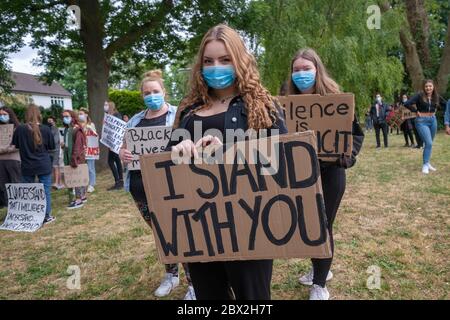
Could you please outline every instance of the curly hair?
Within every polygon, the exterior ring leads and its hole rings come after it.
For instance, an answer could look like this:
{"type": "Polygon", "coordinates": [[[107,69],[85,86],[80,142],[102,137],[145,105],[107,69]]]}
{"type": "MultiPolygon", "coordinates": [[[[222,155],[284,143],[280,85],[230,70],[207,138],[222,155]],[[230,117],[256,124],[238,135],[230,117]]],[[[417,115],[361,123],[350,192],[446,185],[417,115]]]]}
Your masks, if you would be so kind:
{"type": "Polygon", "coordinates": [[[269,128],[275,123],[278,112],[275,106],[276,100],[272,97],[267,89],[262,86],[259,74],[254,56],[248,51],[242,39],[235,30],[224,24],[220,24],[210,29],[203,38],[194,64],[192,68],[190,82],[190,91],[187,96],[183,99],[179,107],[174,125],[175,129],[179,125],[181,112],[188,107],[199,102],[203,104],[196,111],[211,107],[212,103],[211,92],[204,80],[202,75],[203,57],[206,45],[210,42],[215,40],[222,41],[231,57],[236,73],[236,86],[239,94],[244,101],[247,109],[248,120],[248,127],[256,130],[269,128]]]}

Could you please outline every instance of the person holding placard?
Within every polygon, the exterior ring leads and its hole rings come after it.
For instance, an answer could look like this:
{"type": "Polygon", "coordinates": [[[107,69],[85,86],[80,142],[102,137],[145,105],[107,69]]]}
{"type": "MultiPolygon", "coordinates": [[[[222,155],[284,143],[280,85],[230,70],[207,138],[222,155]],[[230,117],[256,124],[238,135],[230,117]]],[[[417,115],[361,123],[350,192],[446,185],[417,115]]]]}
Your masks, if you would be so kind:
{"type": "Polygon", "coordinates": [[[19,122],[13,110],[7,107],[0,107],[0,125],[2,137],[1,136],[0,153],[0,208],[7,206],[7,202],[6,183],[19,183],[21,178],[20,159],[20,155],[19,151],[15,146],[11,145],[13,131],[19,126],[19,122]]]}
{"type": "MultiPolygon", "coordinates": [[[[365,137],[355,115],[352,128],[353,142],[352,156],[343,155],[336,163],[320,161],[321,178],[331,246],[334,255],[334,247],[332,227],[341,201],[345,191],[346,185],[346,174],[345,169],[353,166],[356,161],[356,156],[359,152],[364,138],[365,137]]],[[[319,55],[311,48],[299,50],[291,61],[290,72],[291,76],[288,81],[288,94],[292,95],[299,94],[318,94],[323,95],[336,94],[340,93],[339,85],[330,77],[319,55]]],[[[334,276],[330,270],[332,262],[332,258],[326,259],[311,259],[313,267],[310,272],[299,279],[300,283],[311,286],[310,297],[311,300],[329,300],[329,293],[325,283],[334,276]]]]}
{"type": "MultiPolygon", "coordinates": [[[[117,154],[110,149],[108,152],[108,164],[110,168],[114,178],[115,182],[114,186],[108,188],[108,191],[116,190],[120,190],[124,187],[123,180],[123,168],[118,154],[117,154]]],[[[117,111],[114,101],[106,101],[104,105],[104,109],[105,113],[109,114],[119,119],[122,119],[122,115],[117,111]]]]}
{"type": "MultiPolygon", "coordinates": [[[[242,39],[236,31],[225,25],[219,25],[210,29],[205,35],[200,46],[197,58],[191,72],[190,92],[178,109],[171,141],[168,146],[172,148],[172,154],[190,158],[191,156],[198,157],[197,148],[222,144],[220,136],[225,137],[226,130],[275,129],[280,133],[287,133],[283,113],[267,90],[262,86],[254,57],[247,49],[242,39]],[[176,139],[180,133],[188,131],[192,139],[176,139]],[[215,130],[217,135],[204,135],[206,130],[215,130]],[[202,132],[195,132],[196,123],[201,123],[202,132]],[[197,135],[200,139],[195,142],[197,135]]],[[[270,287],[272,274],[273,260],[254,260],[250,261],[238,261],[195,263],[188,263],[197,299],[226,300],[234,298],[241,300],[269,300],[271,296],[270,287]]]]}
{"type": "Polygon", "coordinates": [[[436,171],[436,168],[433,167],[430,162],[432,151],[433,140],[437,131],[437,120],[435,114],[438,107],[445,108],[447,103],[437,92],[433,80],[428,79],[423,82],[423,90],[404,103],[405,107],[414,112],[417,112],[417,116],[415,120],[415,124],[420,136],[424,143],[423,160],[422,173],[428,175],[430,171],[436,171]],[[413,105],[417,106],[414,109],[413,105]]]}
{"type": "Polygon", "coordinates": [[[55,218],[51,214],[51,205],[52,163],[50,153],[54,151],[56,148],[52,134],[48,126],[42,125],[42,117],[39,109],[36,105],[30,104],[25,113],[25,124],[18,126],[14,132],[12,143],[19,150],[21,161],[22,183],[35,183],[37,177],[38,181],[43,184],[46,198],[46,210],[44,223],[54,222],[55,218]]]}
{"type": "MultiPolygon", "coordinates": [[[[163,81],[161,70],[154,70],[146,73],[141,83],[141,91],[146,109],[133,116],[127,124],[127,128],[165,126],[172,126],[175,118],[176,108],[165,101],[166,93],[163,81]]],[[[125,189],[130,192],[143,218],[150,224],[148,205],[142,180],[142,175],[140,170],[128,170],[125,182],[125,189]]],[[[169,295],[172,290],[179,285],[179,279],[178,264],[165,264],[166,274],[160,285],[155,292],[156,297],[161,297],[169,295]]],[[[185,300],[195,300],[195,292],[192,286],[187,265],[183,265],[188,283],[188,290],[185,296],[185,300]]],[[[130,163],[133,159],[133,154],[128,150],[125,141],[119,153],[120,159],[126,164],[130,163]]]]}
{"type": "Polygon", "coordinates": [[[78,115],[79,120],[85,134],[87,143],[86,154],[86,162],[88,166],[89,174],[89,185],[87,189],[87,193],[91,193],[95,191],[94,187],[96,183],[96,173],[95,162],[99,157],[99,141],[98,136],[95,125],[91,120],[88,109],[84,108],[81,108],[78,115]]]}
{"type": "MultiPolygon", "coordinates": [[[[70,166],[76,169],[78,165],[85,163],[86,137],[80,124],[76,113],[71,110],[64,110],[63,114],[63,123],[65,124],[63,149],[64,157],[64,166],[70,166]]],[[[73,200],[73,192],[72,188],[68,188],[69,200],[69,204],[67,208],[69,210],[82,207],[87,200],[86,193],[87,187],[74,187],[75,195],[75,200],[73,200]]]]}
{"type": "MultiPolygon", "coordinates": [[[[406,119],[402,122],[401,126],[401,130],[403,131],[405,142],[405,147],[415,147],[413,132],[413,128],[412,121],[411,119],[406,119]],[[409,144],[408,137],[411,143],[410,145],[410,142],[409,144]]],[[[408,95],[404,94],[403,93],[401,102],[399,104],[402,106],[408,99],[408,95]]]]}

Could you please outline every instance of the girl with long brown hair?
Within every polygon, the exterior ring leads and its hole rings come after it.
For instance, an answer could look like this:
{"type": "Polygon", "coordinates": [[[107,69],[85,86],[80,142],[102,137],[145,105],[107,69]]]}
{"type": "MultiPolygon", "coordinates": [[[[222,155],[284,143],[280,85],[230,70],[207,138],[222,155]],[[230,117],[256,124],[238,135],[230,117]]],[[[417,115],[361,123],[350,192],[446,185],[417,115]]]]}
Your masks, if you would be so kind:
{"type": "Polygon", "coordinates": [[[14,133],[12,143],[15,147],[19,149],[21,159],[22,183],[34,183],[37,177],[39,182],[44,185],[46,197],[46,215],[43,223],[53,222],[55,218],[51,216],[51,207],[52,161],[50,155],[56,148],[50,128],[41,124],[42,120],[41,114],[39,108],[32,104],[28,106],[25,115],[25,124],[18,126],[14,133]]]}
{"type": "Polygon", "coordinates": [[[433,141],[437,131],[437,120],[435,114],[438,107],[441,106],[445,112],[447,102],[437,93],[433,80],[429,79],[423,82],[423,90],[404,103],[404,106],[414,112],[417,112],[417,116],[415,120],[415,126],[420,136],[424,143],[423,160],[422,173],[428,175],[430,171],[436,171],[436,168],[433,167],[430,162],[432,150],[433,141]],[[414,109],[413,105],[417,106],[414,109]]]}
{"type": "MultiPolygon", "coordinates": [[[[290,75],[288,81],[288,90],[287,94],[291,95],[302,94],[317,94],[324,95],[340,93],[339,85],[330,77],[320,57],[313,49],[308,48],[300,50],[296,53],[291,62],[290,69],[290,75]]],[[[334,246],[332,228],[336,214],[345,191],[346,183],[346,174],[345,169],[354,165],[358,153],[362,145],[364,135],[355,117],[353,123],[353,155],[350,157],[343,156],[335,163],[327,163],[320,161],[321,178],[323,190],[331,247],[334,255],[334,246]]],[[[329,300],[329,293],[326,287],[326,281],[331,279],[333,275],[330,270],[332,262],[332,258],[326,259],[311,259],[313,266],[309,273],[299,278],[300,283],[312,286],[310,293],[310,299],[315,300],[329,300]]]]}
{"type": "MultiPolygon", "coordinates": [[[[196,147],[211,145],[219,145],[226,142],[221,140],[220,136],[224,137],[226,130],[269,129],[277,129],[281,133],[287,132],[282,113],[267,90],[262,86],[254,57],[247,49],[242,39],[236,31],[225,25],[219,25],[210,29],[202,40],[196,61],[191,72],[190,91],[179,107],[176,116],[174,128],[187,130],[192,137],[202,136],[197,142],[187,138],[182,141],[171,141],[172,150],[173,154],[181,154],[186,157],[197,156],[196,147]],[[194,132],[194,125],[198,121],[202,126],[202,132],[194,132]],[[213,129],[220,134],[203,136],[208,129],[213,129]]],[[[188,263],[196,295],[198,300],[213,299],[232,299],[232,291],[235,299],[256,299],[265,300],[270,299],[270,287],[272,272],[273,260],[256,260],[252,261],[232,261],[226,262],[188,263]]]]}

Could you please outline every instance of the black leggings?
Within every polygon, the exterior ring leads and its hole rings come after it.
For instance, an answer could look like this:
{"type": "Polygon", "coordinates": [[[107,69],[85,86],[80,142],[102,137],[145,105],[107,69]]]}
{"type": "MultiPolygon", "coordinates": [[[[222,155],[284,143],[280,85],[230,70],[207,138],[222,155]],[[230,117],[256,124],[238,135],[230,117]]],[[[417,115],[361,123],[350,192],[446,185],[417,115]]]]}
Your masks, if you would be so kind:
{"type": "Polygon", "coordinates": [[[271,297],[270,290],[272,274],[273,260],[254,260],[252,261],[234,261],[220,262],[198,263],[189,263],[188,265],[197,300],[270,300],[271,297]]]}
{"type": "MultiPolygon", "coordinates": [[[[334,244],[332,228],[339,207],[346,188],[346,174],[345,169],[334,166],[327,167],[321,167],[321,178],[328,224],[328,228],[332,253],[334,257],[334,244]]],[[[323,259],[311,259],[313,265],[314,273],[313,284],[319,285],[325,288],[326,278],[331,267],[333,257],[329,258],[323,259]]]]}
{"type": "Polygon", "coordinates": [[[111,170],[114,177],[115,182],[118,183],[119,181],[123,181],[123,170],[121,162],[119,155],[110,150],[109,149],[108,156],[108,164],[111,170]]]}

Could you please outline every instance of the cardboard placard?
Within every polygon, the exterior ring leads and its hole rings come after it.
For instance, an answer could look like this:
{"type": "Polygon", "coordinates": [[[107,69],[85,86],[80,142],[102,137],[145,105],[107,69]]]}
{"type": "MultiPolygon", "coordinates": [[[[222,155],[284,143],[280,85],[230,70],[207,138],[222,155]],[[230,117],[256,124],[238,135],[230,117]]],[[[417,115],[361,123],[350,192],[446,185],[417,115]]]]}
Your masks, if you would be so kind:
{"type": "Polygon", "coordinates": [[[400,106],[401,118],[402,120],[413,119],[417,117],[417,113],[411,111],[407,108],[403,106],[401,108],[400,106]]]}
{"type": "Polygon", "coordinates": [[[4,230],[28,232],[33,232],[39,229],[42,225],[45,217],[46,207],[46,197],[43,184],[37,183],[28,184],[20,183],[18,184],[6,184],[6,190],[8,202],[8,210],[6,218],[4,222],[0,227],[0,230],[4,230]]]}
{"type": "Polygon", "coordinates": [[[14,129],[14,125],[12,124],[3,124],[5,125],[0,125],[0,148],[9,146],[11,143],[14,129]]]}
{"type": "Polygon", "coordinates": [[[172,129],[172,127],[160,126],[154,127],[140,127],[130,128],[126,130],[125,139],[127,148],[134,156],[134,160],[128,164],[128,170],[140,170],[139,156],[145,154],[151,154],[164,152],[166,147],[170,140],[172,129]]]}
{"type": "Polygon", "coordinates": [[[78,168],[73,168],[70,166],[64,166],[64,181],[67,188],[84,187],[88,186],[89,182],[89,177],[88,168],[87,164],[81,164],[76,167],[78,168]]]}
{"type": "MultiPolygon", "coordinates": [[[[307,132],[280,136],[277,144],[279,155],[277,174],[272,176],[261,174],[261,163],[253,164],[249,163],[247,153],[235,152],[234,164],[186,164],[174,165],[169,152],[152,155],[144,155],[140,157],[143,181],[149,206],[150,215],[144,218],[151,222],[159,256],[161,263],[197,262],[305,257],[327,258],[331,255],[320,176],[320,170],[315,147],[317,139],[311,130],[307,132]],[[246,160],[240,164],[235,160],[241,156],[246,160]]],[[[259,153],[246,142],[237,143],[244,145],[249,154],[259,153]]]]}
{"type": "Polygon", "coordinates": [[[108,114],[105,114],[103,125],[101,138],[100,142],[109,148],[114,152],[118,154],[123,142],[123,138],[125,133],[125,130],[127,123],[120,119],[108,114]]]}
{"type": "Polygon", "coordinates": [[[354,117],[355,102],[353,94],[335,94],[323,96],[319,95],[299,95],[281,96],[277,97],[282,105],[285,109],[285,115],[288,132],[300,132],[308,130],[314,130],[317,137],[317,148],[319,158],[324,161],[336,161],[342,153],[350,156],[352,152],[352,145],[353,141],[352,132],[352,124],[354,117]]]}
{"type": "Polygon", "coordinates": [[[99,144],[99,139],[98,135],[94,130],[90,129],[89,128],[86,132],[87,149],[86,150],[85,158],[91,160],[98,160],[99,158],[100,151],[99,144]]]}

